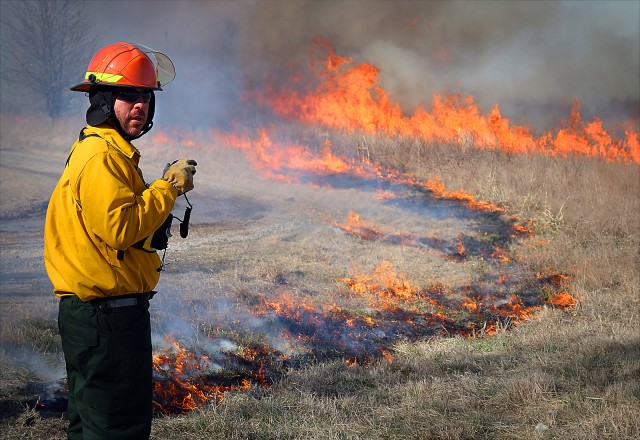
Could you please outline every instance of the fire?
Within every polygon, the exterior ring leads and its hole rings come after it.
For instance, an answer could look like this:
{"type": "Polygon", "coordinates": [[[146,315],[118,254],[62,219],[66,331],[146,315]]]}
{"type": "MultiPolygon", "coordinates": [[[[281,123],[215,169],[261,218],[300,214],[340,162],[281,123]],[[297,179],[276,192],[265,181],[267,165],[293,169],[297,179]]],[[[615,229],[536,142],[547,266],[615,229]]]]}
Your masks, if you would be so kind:
{"type": "MultiPolygon", "coordinates": [[[[515,326],[519,321],[530,318],[540,309],[539,305],[532,305],[526,306],[522,304],[522,298],[514,294],[505,294],[505,298],[501,300],[497,297],[492,297],[479,302],[475,289],[466,287],[457,290],[437,285],[424,289],[419,289],[408,282],[403,274],[395,272],[389,262],[383,262],[368,275],[361,275],[342,280],[351,291],[367,297],[370,305],[379,309],[397,310],[401,308],[412,308],[419,302],[424,302],[431,305],[436,314],[446,320],[447,312],[460,306],[475,315],[478,323],[480,318],[485,319],[484,314],[491,313],[509,319],[515,326]],[[455,296],[462,296],[462,300],[456,300],[455,296]]],[[[498,281],[503,284],[507,281],[507,277],[503,274],[498,281]]],[[[565,299],[559,292],[560,298],[565,299]]],[[[552,277],[546,280],[551,281],[552,277]]]]}
{"type": "MultiPolygon", "coordinates": [[[[224,393],[249,388],[255,383],[268,387],[266,380],[261,376],[262,372],[259,368],[252,376],[239,378],[231,382],[216,380],[216,371],[212,367],[209,356],[189,351],[168,335],[165,342],[171,345],[165,352],[153,355],[154,388],[154,398],[153,402],[159,410],[166,414],[192,411],[208,402],[219,403],[224,399],[224,393]]],[[[245,352],[246,360],[256,360],[249,354],[245,352]]]]}
{"type": "Polygon", "coordinates": [[[474,312],[478,310],[478,303],[472,298],[466,298],[461,302],[461,306],[471,312],[474,312]]]}
{"type": "Polygon", "coordinates": [[[391,191],[387,190],[383,191],[377,191],[374,197],[375,199],[380,200],[389,200],[397,197],[397,194],[391,191]]]}
{"type": "Polygon", "coordinates": [[[440,198],[464,202],[474,209],[495,212],[501,212],[505,210],[497,205],[482,201],[479,201],[472,195],[461,190],[457,191],[449,191],[445,189],[445,185],[440,176],[437,176],[433,179],[427,180],[425,186],[433,193],[435,197],[440,198]]]}
{"type": "Polygon", "coordinates": [[[159,145],[177,143],[183,146],[192,148],[196,146],[200,148],[213,149],[222,146],[242,151],[252,168],[260,173],[264,178],[292,183],[296,182],[296,173],[311,171],[319,175],[326,175],[347,172],[352,166],[334,154],[331,149],[331,142],[327,139],[321,147],[319,153],[312,153],[308,147],[294,142],[273,140],[268,127],[262,127],[257,129],[255,133],[227,132],[211,129],[204,135],[199,136],[195,133],[187,133],[176,130],[157,130],[152,136],[154,144],[159,145]]]}
{"type": "Polygon", "coordinates": [[[508,302],[499,306],[494,306],[495,312],[502,315],[506,315],[514,320],[514,324],[516,324],[520,321],[531,317],[541,308],[538,306],[525,306],[521,303],[521,299],[517,295],[513,294],[510,297],[508,302]]]}
{"type": "MultiPolygon", "coordinates": [[[[162,412],[171,413],[188,411],[208,403],[220,402],[228,392],[254,386],[269,386],[285,369],[300,365],[303,359],[341,359],[355,365],[366,365],[373,359],[392,359],[392,347],[399,339],[416,340],[438,336],[490,334],[534,316],[543,303],[565,309],[572,308],[571,296],[565,293],[563,275],[533,275],[534,279],[517,271],[496,274],[493,283],[452,286],[437,284],[419,287],[423,282],[410,280],[385,260],[368,273],[355,274],[339,280],[346,288],[348,295],[338,290],[333,297],[321,298],[297,295],[280,289],[274,294],[259,294],[249,313],[268,322],[268,331],[277,333],[278,349],[262,344],[238,342],[238,349],[217,359],[196,350],[189,350],[173,342],[170,351],[154,356],[154,402],[162,412]],[[218,363],[226,371],[237,371],[231,375],[218,373],[212,365],[218,363]],[[539,292],[543,290],[551,292],[545,302],[539,292]]],[[[381,241],[387,244],[433,249],[458,263],[477,256],[497,270],[508,269],[511,260],[502,246],[520,237],[533,235],[530,228],[522,225],[498,206],[479,200],[461,190],[450,192],[439,178],[423,182],[411,176],[365,163],[349,162],[334,155],[327,141],[319,154],[312,154],[307,147],[273,140],[265,129],[253,137],[211,132],[215,142],[243,151],[249,162],[267,178],[287,182],[298,182],[303,175],[310,184],[330,186],[332,176],[349,176],[354,183],[360,181],[394,189],[372,192],[372,200],[413,200],[420,204],[430,198],[452,200],[451,215],[460,210],[497,213],[502,226],[496,240],[485,240],[460,234],[449,238],[419,235],[406,231],[391,231],[350,210],[344,223],[333,222],[337,228],[356,239],[381,241]]]]}
{"type": "Polygon", "coordinates": [[[495,260],[505,263],[510,262],[511,260],[506,254],[504,250],[501,248],[496,248],[492,256],[495,260]]]}
{"type": "Polygon", "coordinates": [[[466,337],[482,334],[490,335],[507,326],[514,325],[535,315],[543,301],[539,294],[541,289],[553,292],[544,303],[566,310],[574,307],[575,301],[565,290],[553,290],[567,279],[561,274],[534,274],[534,279],[515,275],[502,275],[498,281],[499,287],[489,296],[478,286],[447,286],[440,284],[420,287],[394,268],[390,262],[383,261],[369,273],[358,274],[339,280],[352,295],[340,294],[316,297],[305,296],[281,289],[271,296],[259,295],[248,311],[255,317],[264,318],[270,332],[277,331],[276,339],[287,341],[286,346],[281,344],[277,350],[267,344],[238,340],[235,348],[217,356],[187,349],[171,338],[167,338],[170,348],[154,356],[154,404],[164,413],[179,413],[189,411],[208,403],[220,403],[226,393],[256,386],[267,387],[285,371],[311,357],[321,360],[341,359],[348,365],[369,365],[374,358],[393,362],[393,345],[400,340],[416,340],[428,337],[460,335],[466,337]]]}
{"type": "Polygon", "coordinates": [[[576,299],[571,295],[567,292],[562,291],[555,294],[550,297],[547,302],[560,309],[565,310],[570,310],[576,307],[576,299]]]}
{"type": "MultiPolygon", "coordinates": [[[[465,234],[449,233],[444,237],[407,230],[394,230],[350,210],[344,223],[332,222],[351,239],[377,241],[387,245],[409,246],[444,257],[448,265],[463,266],[482,265],[481,273],[453,285],[408,277],[383,258],[371,270],[359,270],[336,280],[335,293],[326,296],[287,290],[282,286],[254,294],[246,312],[263,326],[266,335],[260,341],[234,340],[235,350],[214,355],[173,341],[170,349],[154,356],[154,403],[164,413],[189,411],[203,404],[221,402],[226,392],[257,386],[269,386],[283,371],[301,366],[305,361],[341,359],[349,365],[365,365],[373,359],[393,360],[393,345],[401,340],[422,340],[436,336],[466,336],[489,335],[533,317],[545,304],[565,310],[575,307],[576,301],[567,291],[568,276],[551,272],[528,273],[517,264],[518,254],[507,251],[513,241],[534,236],[530,225],[506,213],[503,207],[481,200],[462,190],[448,190],[440,176],[425,180],[371,163],[364,155],[357,161],[335,156],[328,136],[317,145],[307,146],[291,141],[271,127],[262,127],[251,133],[210,130],[201,140],[184,133],[155,132],[157,143],[176,141],[205,148],[222,146],[242,152],[250,165],[264,178],[287,183],[308,183],[316,188],[329,187],[337,181],[366,187],[372,203],[413,203],[416,211],[444,199],[437,210],[453,217],[462,212],[465,219],[472,218],[480,226],[465,234]]],[[[319,81],[317,88],[308,93],[269,91],[263,99],[281,117],[353,132],[418,137],[428,142],[444,141],[465,147],[472,144],[480,148],[502,149],[514,153],[539,153],[563,156],[576,154],[594,156],[613,161],[640,162],[637,132],[627,131],[627,141],[615,140],[598,119],[587,125],[581,120],[579,104],[575,104],[569,126],[536,139],[527,128],[512,126],[496,105],[488,116],[481,113],[471,97],[435,96],[429,111],[421,107],[406,117],[377,84],[378,69],[368,64],[352,65],[352,61],[335,53],[328,44],[319,42],[316,48],[326,56],[312,59],[319,81]]]]}
{"type": "Polygon", "coordinates": [[[294,90],[275,91],[270,89],[260,101],[271,107],[278,116],[308,124],[322,125],[351,132],[361,132],[381,135],[419,138],[428,143],[443,142],[464,147],[472,145],[478,148],[497,149],[513,153],[537,153],[565,157],[573,154],[602,158],[609,161],[616,161],[640,163],[640,151],[637,131],[627,129],[625,139],[615,139],[603,126],[597,117],[591,122],[582,122],[579,101],[575,101],[568,126],[560,127],[556,133],[549,132],[541,136],[534,136],[529,128],[513,125],[509,119],[502,116],[497,103],[488,115],[481,112],[476,105],[472,96],[464,98],[458,95],[434,96],[429,109],[422,106],[417,107],[411,116],[404,116],[399,105],[392,101],[385,90],[377,86],[379,69],[368,63],[353,64],[352,60],[338,55],[327,41],[316,40],[310,64],[318,84],[305,94],[294,90]]]}
{"type": "Polygon", "coordinates": [[[336,223],[337,228],[338,227],[348,234],[356,236],[365,239],[373,239],[383,237],[382,233],[376,230],[375,226],[366,224],[357,213],[350,211],[347,219],[345,223],[341,225],[336,223]]]}
{"type": "MultiPolygon", "coordinates": [[[[351,236],[370,241],[379,241],[384,243],[422,248],[430,248],[447,258],[454,258],[458,260],[463,260],[473,256],[478,256],[502,263],[509,263],[511,259],[503,248],[476,240],[469,240],[468,245],[474,247],[468,249],[465,245],[466,238],[461,234],[457,235],[455,239],[447,240],[434,236],[417,236],[409,232],[399,231],[387,232],[370,221],[366,221],[357,213],[350,211],[345,222],[341,224],[334,221],[335,226],[351,236]]],[[[508,240],[525,233],[532,234],[529,230],[514,223],[508,223],[513,231],[508,237],[508,240]]],[[[514,218],[509,217],[510,221],[514,218]]]]}
{"type": "Polygon", "coordinates": [[[406,301],[418,298],[418,290],[410,284],[402,273],[396,273],[389,262],[384,261],[373,270],[370,275],[362,275],[351,278],[346,278],[342,280],[349,288],[352,291],[362,295],[368,295],[371,306],[384,306],[388,304],[388,300],[395,300],[406,301]]]}
{"type": "Polygon", "coordinates": [[[534,235],[533,230],[529,227],[531,226],[525,226],[518,224],[513,224],[512,227],[514,235],[515,236],[530,236],[534,235]]]}

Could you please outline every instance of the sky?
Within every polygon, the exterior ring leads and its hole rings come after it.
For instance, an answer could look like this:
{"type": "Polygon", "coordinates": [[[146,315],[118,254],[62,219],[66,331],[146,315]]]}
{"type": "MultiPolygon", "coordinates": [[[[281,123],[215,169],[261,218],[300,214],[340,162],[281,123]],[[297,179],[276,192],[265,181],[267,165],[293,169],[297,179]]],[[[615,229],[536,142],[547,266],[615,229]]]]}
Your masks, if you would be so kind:
{"type": "Polygon", "coordinates": [[[175,62],[177,77],[160,96],[155,123],[176,123],[197,126],[222,124],[234,115],[239,107],[248,105],[242,98],[247,86],[259,89],[270,83],[286,85],[294,72],[308,68],[310,48],[315,37],[331,42],[338,54],[352,59],[354,63],[368,62],[380,69],[379,84],[408,115],[419,104],[428,105],[435,94],[458,93],[472,96],[484,112],[499,103],[503,116],[545,124],[546,116],[560,108],[564,110],[576,99],[582,101],[584,115],[624,117],[626,112],[637,115],[640,98],[640,1],[511,1],[341,0],[227,0],[211,1],[145,0],[141,1],[90,1],[89,5],[97,29],[99,47],[118,41],[138,42],[165,53],[175,62]]]}

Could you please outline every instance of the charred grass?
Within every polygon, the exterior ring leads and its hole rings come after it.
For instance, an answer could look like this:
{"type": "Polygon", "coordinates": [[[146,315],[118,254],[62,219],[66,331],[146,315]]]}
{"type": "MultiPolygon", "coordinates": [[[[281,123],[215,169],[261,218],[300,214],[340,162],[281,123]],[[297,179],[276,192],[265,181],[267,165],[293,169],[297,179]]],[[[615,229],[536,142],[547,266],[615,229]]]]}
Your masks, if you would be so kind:
{"type": "MultiPolygon", "coordinates": [[[[350,363],[340,359],[311,361],[300,368],[282,368],[280,378],[267,388],[255,385],[246,390],[228,393],[222,402],[208,404],[181,416],[161,416],[154,418],[152,439],[380,439],[385,438],[408,439],[637,438],[640,434],[640,338],[638,334],[640,288],[640,166],[612,163],[590,158],[511,155],[495,150],[478,150],[467,145],[428,145],[409,139],[394,139],[339,133],[328,134],[309,130],[299,134],[302,143],[322,145],[328,136],[335,152],[347,157],[364,158],[424,179],[440,176],[448,189],[459,189],[506,208],[509,213],[530,221],[536,235],[511,246],[523,264],[536,268],[552,268],[571,277],[567,289],[577,300],[576,309],[565,311],[544,307],[533,318],[513,327],[507,324],[492,336],[433,338],[422,341],[395,343],[392,360],[376,359],[365,365],[350,363]]],[[[208,323],[228,320],[238,302],[255,300],[257,292],[273,292],[284,286],[298,296],[321,296],[336,287],[325,282],[345,275],[354,260],[336,252],[333,241],[348,240],[322,229],[299,235],[295,212],[314,210],[313,196],[292,200],[277,191],[255,203],[238,183],[232,196],[217,198],[220,207],[227,202],[241,212],[192,228],[193,242],[181,242],[174,249],[163,286],[168,293],[157,298],[155,325],[165,332],[204,338],[217,330],[208,323]],[[260,206],[273,202],[282,208],[276,213],[260,206]]],[[[3,401],[20,401],[24,409],[4,413],[1,430],[3,438],[65,438],[65,423],[62,417],[45,417],[28,405],[30,370],[3,360],[1,370],[3,401]]],[[[2,319],[2,349],[21,347],[55,364],[60,351],[52,334],[55,328],[54,306],[47,302],[45,316],[11,303],[12,320],[2,319]]],[[[461,275],[444,267],[427,269],[420,253],[361,246],[358,266],[376,265],[375,252],[386,252],[385,259],[411,261],[423,268],[406,268],[407,276],[430,270],[433,281],[461,275]]],[[[235,177],[220,176],[199,187],[214,192],[235,177]]],[[[233,155],[218,157],[210,165],[216,172],[239,160],[233,155]]],[[[472,276],[482,276],[482,261],[466,265],[472,276]]]]}

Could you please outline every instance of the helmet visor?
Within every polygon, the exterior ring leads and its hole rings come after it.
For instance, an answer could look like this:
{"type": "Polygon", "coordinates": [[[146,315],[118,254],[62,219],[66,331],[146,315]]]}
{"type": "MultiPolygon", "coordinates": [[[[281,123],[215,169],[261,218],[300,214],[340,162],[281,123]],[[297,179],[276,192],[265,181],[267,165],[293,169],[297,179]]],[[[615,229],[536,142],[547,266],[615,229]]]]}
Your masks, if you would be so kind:
{"type": "Polygon", "coordinates": [[[135,45],[146,54],[152,61],[155,67],[156,71],[157,80],[159,84],[159,87],[163,87],[175,79],[176,74],[174,65],[170,58],[163,53],[154,50],[148,47],[138,44],[135,45]]]}

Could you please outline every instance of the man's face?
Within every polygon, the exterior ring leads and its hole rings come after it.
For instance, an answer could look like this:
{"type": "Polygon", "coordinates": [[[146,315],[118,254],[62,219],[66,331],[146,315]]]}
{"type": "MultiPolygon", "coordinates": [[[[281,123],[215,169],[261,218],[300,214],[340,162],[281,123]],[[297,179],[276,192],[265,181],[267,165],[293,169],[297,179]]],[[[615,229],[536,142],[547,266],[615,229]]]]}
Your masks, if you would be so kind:
{"type": "Polygon", "coordinates": [[[139,135],[146,123],[148,115],[150,96],[150,91],[145,91],[128,90],[115,93],[114,108],[115,115],[125,133],[130,136],[134,137],[139,135]]]}

